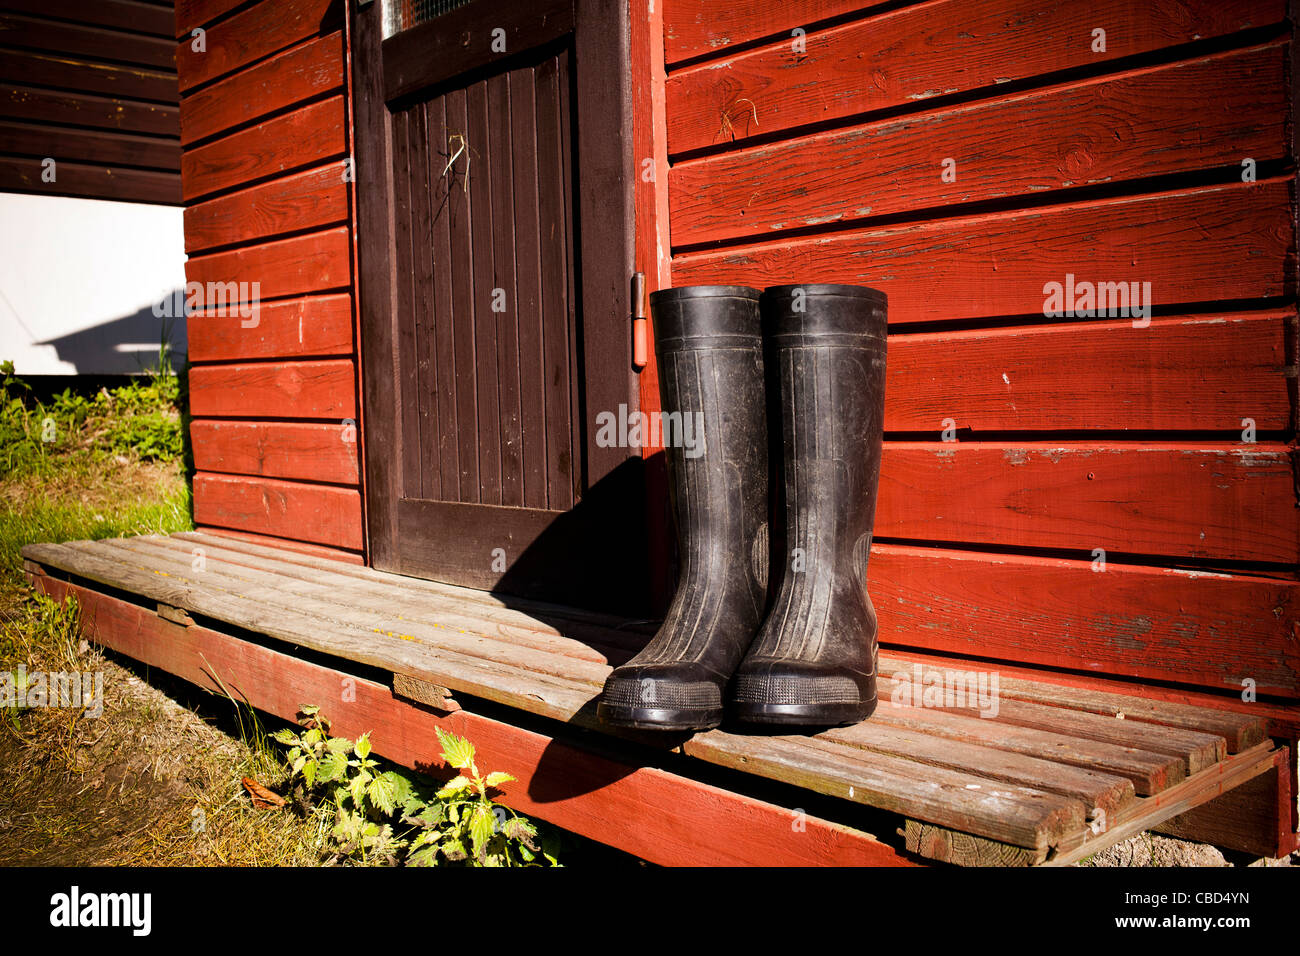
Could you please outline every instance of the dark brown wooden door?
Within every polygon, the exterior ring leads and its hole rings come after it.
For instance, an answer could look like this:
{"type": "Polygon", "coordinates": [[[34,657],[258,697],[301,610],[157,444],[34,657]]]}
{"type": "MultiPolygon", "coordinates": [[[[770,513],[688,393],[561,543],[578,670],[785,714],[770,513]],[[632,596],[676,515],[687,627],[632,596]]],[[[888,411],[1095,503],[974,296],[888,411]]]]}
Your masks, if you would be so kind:
{"type": "Polygon", "coordinates": [[[499,0],[473,0],[421,20],[420,6],[399,1],[383,12],[379,2],[357,12],[354,27],[364,412],[369,545],[375,567],[454,583],[575,604],[632,610],[642,605],[645,588],[641,462],[636,448],[601,448],[595,442],[597,413],[637,409],[628,324],[632,237],[625,5],[605,0],[551,0],[525,5],[499,0]]]}

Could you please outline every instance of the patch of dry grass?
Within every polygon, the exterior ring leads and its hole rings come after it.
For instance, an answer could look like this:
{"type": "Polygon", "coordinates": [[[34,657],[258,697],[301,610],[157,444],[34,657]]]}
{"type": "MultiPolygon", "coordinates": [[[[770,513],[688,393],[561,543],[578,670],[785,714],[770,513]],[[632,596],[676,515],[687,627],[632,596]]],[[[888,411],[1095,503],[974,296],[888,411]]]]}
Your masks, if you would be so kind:
{"type": "Polygon", "coordinates": [[[19,550],[25,543],[173,531],[190,527],[188,490],[179,464],[106,458],[90,469],[79,458],[44,475],[11,475],[0,481],[0,671],[102,673],[103,709],[99,717],[73,707],[0,708],[0,865],[310,865],[320,861],[322,840],[317,821],[287,811],[254,809],[241,784],[246,775],[274,788],[284,779],[285,767],[252,718],[228,700],[204,694],[172,678],[111,657],[82,639],[76,604],[61,605],[32,594],[22,578],[19,550]]]}
{"type": "Polygon", "coordinates": [[[6,624],[5,649],[18,651],[28,669],[98,672],[103,674],[103,713],[96,718],[73,708],[40,707],[5,716],[0,742],[0,865],[308,865],[320,860],[321,844],[313,823],[289,812],[254,809],[240,781],[246,775],[274,787],[285,775],[283,764],[245,716],[246,739],[239,739],[216,723],[231,724],[231,702],[210,696],[197,712],[76,636],[66,639],[74,612],[33,613],[30,600],[18,618],[6,624]]]}

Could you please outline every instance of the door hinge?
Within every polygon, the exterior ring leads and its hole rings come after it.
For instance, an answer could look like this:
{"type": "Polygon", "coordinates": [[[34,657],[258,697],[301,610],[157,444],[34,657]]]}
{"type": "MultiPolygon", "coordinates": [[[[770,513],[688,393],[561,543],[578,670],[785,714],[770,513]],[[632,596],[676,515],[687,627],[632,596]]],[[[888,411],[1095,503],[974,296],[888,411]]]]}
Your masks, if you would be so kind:
{"type": "Polygon", "coordinates": [[[648,341],[645,305],[645,277],[643,272],[637,272],[632,275],[631,286],[632,310],[632,340],[633,366],[638,371],[642,370],[648,362],[648,341]]]}

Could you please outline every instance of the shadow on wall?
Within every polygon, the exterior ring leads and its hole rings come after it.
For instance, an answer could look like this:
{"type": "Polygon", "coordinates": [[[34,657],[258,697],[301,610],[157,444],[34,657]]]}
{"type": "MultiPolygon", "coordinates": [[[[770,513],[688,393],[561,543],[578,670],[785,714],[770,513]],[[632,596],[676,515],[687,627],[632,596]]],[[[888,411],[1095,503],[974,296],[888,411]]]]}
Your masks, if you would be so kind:
{"type": "Polygon", "coordinates": [[[60,360],[73,365],[78,374],[110,375],[117,374],[141,374],[157,367],[162,343],[167,341],[170,364],[177,373],[183,370],[187,348],[187,331],[184,316],[171,314],[178,295],[183,302],[183,290],[177,290],[153,305],[143,307],[134,313],[109,320],[89,328],[36,343],[54,347],[60,360]]]}

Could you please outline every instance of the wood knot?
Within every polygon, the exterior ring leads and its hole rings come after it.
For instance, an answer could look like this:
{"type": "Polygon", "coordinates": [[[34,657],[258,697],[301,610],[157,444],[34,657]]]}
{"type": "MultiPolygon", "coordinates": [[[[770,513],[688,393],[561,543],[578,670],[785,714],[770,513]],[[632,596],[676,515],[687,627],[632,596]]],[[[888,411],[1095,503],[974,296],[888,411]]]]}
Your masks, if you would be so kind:
{"type": "Polygon", "coordinates": [[[1087,147],[1080,146],[1072,149],[1065,157],[1062,163],[1062,169],[1069,176],[1076,178],[1080,176],[1094,165],[1094,158],[1087,147]]]}

